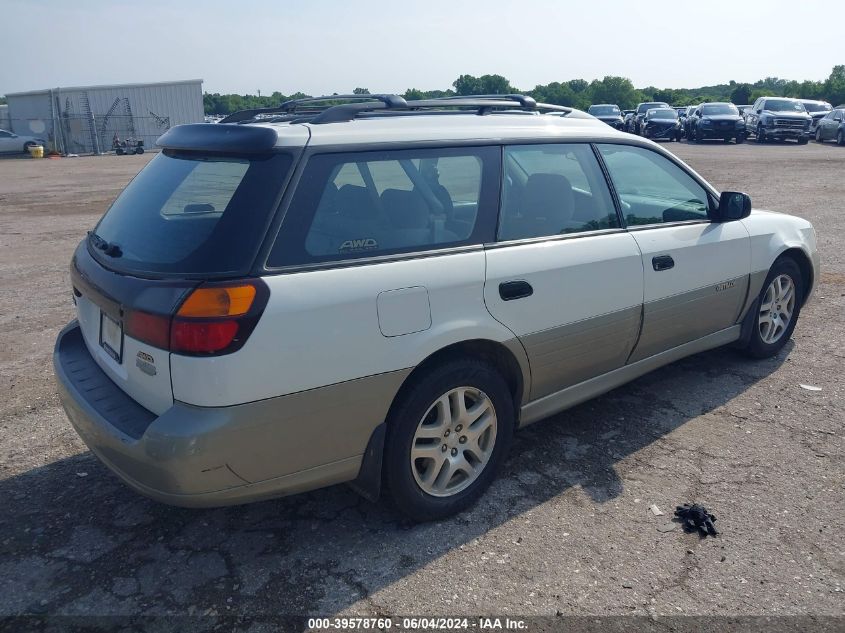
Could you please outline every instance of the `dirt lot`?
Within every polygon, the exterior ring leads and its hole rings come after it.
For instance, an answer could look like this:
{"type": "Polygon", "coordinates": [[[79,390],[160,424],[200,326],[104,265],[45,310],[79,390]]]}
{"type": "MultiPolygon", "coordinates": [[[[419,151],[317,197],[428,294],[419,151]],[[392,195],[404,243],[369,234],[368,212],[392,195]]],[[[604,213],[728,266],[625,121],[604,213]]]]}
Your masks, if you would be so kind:
{"type": "Polygon", "coordinates": [[[309,614],[690,615],[845,615],[845,383],[842,369],[845,352],[845,149],[833,146],[674,144],[669,146],[719,188],[748,191],[757,207],[791,212],[813,221],[818,233],[824,273],[791,341],[778,358],[753,363],[726,349],[683,360],[519,434],[503,475],[473,510],[443,523],[411,526],[384,507],[364,501],[344,486],[250,506],[204,511],[177,509],[150,502],[126,488],[90,455],[70,427],[58,403],[50,358],[56,333],[73,316],[67,267],[73,249],[113,197],[151,156],[0,161],[0,589],[0,614],[309,614]],[[660,532],[676,503],[700,501],[715,511],[721,536],[703,540],[680,531],[660,532]],[[655,503],[667,516],[655,517],[647,509],[655,503]],[[820,386],[822,391],[806,391],[801,384],[820,386]]]}

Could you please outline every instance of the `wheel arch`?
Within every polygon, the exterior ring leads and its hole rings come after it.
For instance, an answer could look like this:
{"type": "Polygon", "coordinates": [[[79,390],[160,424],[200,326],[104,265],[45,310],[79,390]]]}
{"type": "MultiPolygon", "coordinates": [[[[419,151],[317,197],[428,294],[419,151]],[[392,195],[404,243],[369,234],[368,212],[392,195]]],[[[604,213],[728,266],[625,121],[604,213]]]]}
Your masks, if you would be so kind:
{"type": "Polygon", "coordinates": [[[798,247],[789,247],[779,254],[775,262],[781,259],[792,259],[798,266],[801,272],[804,289],[802,300],[802,308],[811,294],[815,283],[815,278],[813,266],[810,258],[802,248],[798,247]]]}
{"type": "Polygon", "coordinates": [[[448,345],[432,353],[416,366],[405,379],[393,398],[385,420],[373,431],[364,454],[358,477],[349,484],[354,490],[372,502],[379,498],[382,484],[382,465],[384,454],[384,446],[388,423],[395,408],[405,395],[412,389],[419,376],[435,367],[452,360],[470,358],[479,359],[490,364],[500,372],[511,393],[514,405],[515,428],[519,427],[519,412],[530,387],[530,372],[526,352],[517,338],[504,342],[498,342],[488,339],[470,339],[448,345]]]}
{"type": "Polygon", "coordinates": [[[527,357],[521,343],[516,339],[506,342],[498,342],[488,339],[470,339],[448,345],[431,354],[418,364],[406,378],[394,398],[390,408],[392,410],[395,405],[408,390],[412,389],[415,381],[420,375],[432,368],[453,360],[471,358],[483,360],[498,370],[508,385],[513,399],[516,417],[530,385],[530,377],[527,357]]]}

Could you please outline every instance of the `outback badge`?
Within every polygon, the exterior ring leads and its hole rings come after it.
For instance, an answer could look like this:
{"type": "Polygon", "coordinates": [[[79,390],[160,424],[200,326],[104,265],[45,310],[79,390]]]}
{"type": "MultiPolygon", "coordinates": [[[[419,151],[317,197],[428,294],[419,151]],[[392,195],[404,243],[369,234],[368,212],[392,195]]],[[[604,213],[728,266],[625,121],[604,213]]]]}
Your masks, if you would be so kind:
{"type": "Polygon", "coordinates": [[[157,372],[154,362],[154,358],[149,354],[142,351],[138,351],[136,359],[136,366],[143,372],[151,376],[155,376],[157,372]]]}

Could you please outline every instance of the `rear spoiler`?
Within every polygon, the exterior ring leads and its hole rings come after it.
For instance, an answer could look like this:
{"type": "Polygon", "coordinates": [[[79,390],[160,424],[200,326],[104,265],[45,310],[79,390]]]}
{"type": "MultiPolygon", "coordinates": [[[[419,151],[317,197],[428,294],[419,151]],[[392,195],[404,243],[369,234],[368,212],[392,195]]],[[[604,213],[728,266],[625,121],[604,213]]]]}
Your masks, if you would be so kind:
{"type": "Polygon", "coordinates": [[[242,153],[265,153],[273,149],[276,145],[278,138],[276,130],[268,127],[230,125],[225,124],[188,124],[175,126],[157,139],[156,144],[166,149],[242,153]]]}

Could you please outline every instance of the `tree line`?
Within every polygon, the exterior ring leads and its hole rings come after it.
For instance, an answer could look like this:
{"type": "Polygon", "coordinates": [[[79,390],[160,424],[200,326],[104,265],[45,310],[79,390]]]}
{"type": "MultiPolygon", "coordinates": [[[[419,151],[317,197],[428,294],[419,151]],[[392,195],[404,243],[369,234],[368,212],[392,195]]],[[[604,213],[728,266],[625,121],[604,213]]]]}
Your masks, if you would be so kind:
{"type": "MultiPolygon", "coordinates": [[[[467,74],[459,76],[449,89],[425,91],[411,87],[402,94],[406,99],[422,99],[456,95],[501,94],[517,93],[529,95],[541,102],[584,109],[595,103],[612,103],[628,110],[645,101],[663,101],[679,107],[709,101],[729,101],[739,105],[752,103],[760,96],[776,96],[823,100],[836,105],[845,104],[845,65],[836,65],[828,78],[822,81],[799,81],[768,77],[753,83],[738,83],[732,80],[728,83],[691,89],[662,89],[651,86],[637,89],[627,77],[607,76],[600,80],[589,81],[578,79],[535,86],[532,90],[521,90],[513,86],[507,78],[496,74],[477,77],[467,74]]],[[[275,106],[287,100],[310,96],[303,93],[284,95],[277,91],[269,95],[248,95],[205,93],[203,99],[206,114],[226,115],[239,110],[275,106]]],[[[353,94],[370,94],[368,89],[359,87],[354,89],[353,94]]]]}

